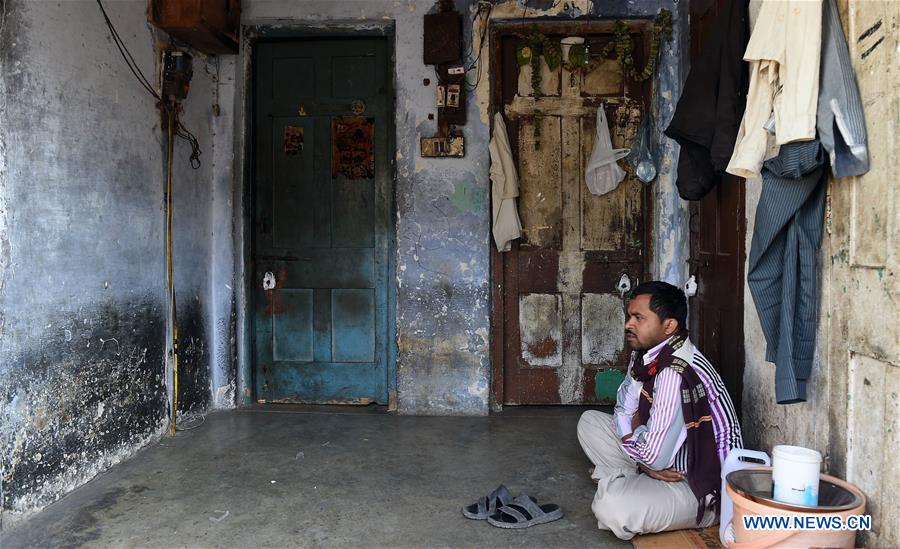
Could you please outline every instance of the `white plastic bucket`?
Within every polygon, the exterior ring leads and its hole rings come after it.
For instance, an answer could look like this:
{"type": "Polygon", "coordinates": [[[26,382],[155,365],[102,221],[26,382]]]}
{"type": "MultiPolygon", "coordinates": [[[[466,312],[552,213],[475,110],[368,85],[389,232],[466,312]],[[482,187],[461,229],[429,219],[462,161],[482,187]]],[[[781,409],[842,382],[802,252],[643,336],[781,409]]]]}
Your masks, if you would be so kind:
{"type": "Polygon", "coordinates": [[[819,473],[822,457],[818,451],[796,446],[779,445],[774,447],[772,456],[773,472],[773,496],[775,500],[786,503],[809,506],[818,506],[819,473]]]}

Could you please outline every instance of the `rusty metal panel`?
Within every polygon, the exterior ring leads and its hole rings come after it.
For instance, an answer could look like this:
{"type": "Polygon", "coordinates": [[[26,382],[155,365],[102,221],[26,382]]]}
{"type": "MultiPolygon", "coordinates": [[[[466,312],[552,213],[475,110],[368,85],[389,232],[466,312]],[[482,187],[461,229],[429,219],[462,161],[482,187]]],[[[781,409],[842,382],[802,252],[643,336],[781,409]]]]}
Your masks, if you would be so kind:
{"type": "Polygon", "coordinates": [[[518,142],[520,187],[519,210],[523,231],[522,246],[559,249],[562,242],[562,228],[560,223],[562,212],[561,174],[560,118],[556,117],[537,117],[537,121],[541,124],[540,134],[537,138],[540,143],[536,146],[535,126],[536,117],[521,117],[518,142]]]}
{"type": "Polygon", "coordinates": [[[622,300],[619,296],[607,294],[584,293],[581,300],[582,364],[605,366],[613,366],[618,362],[618,358],[624,347],[624,333],[623,328],[625,321],[624,305],[622,300]]]}
{"type": "Polygon", "coordinates": [[[562,363],[562,311],[560,295],[546,294],[526,294],[519,297],[519,322],[521,338],[521,356],[530,366],[540,366],[559,367],[562,363]]]}
{"type": "MultiPolygon", "coordinates": [[[[627,176],[616,189],[602,196],[594,196],[582,184],[582,234],[581,249],[587,251],[615,251],[624,247],[639,248],[643,246],[642,213],[642,186],[635,177],[631,168],[626,162],[620,160],[620,165],[626,170],[627,176]]],[[[586,165],[591,153],[596,129],[596,118],[585,116],[582,120],[582,166],[586,165]]],[[[611,127],[613,146],[617,148],[630,143],[627,139],[627,133],[620,129],[611,127]]],[[[637,129],[637,123],[630,127],[632,141],[637,129]]],[[[615,121],[611,114],[607,119],[615,121]]],[[[614,121],[612,127],[618,125],[614,121]]]]}

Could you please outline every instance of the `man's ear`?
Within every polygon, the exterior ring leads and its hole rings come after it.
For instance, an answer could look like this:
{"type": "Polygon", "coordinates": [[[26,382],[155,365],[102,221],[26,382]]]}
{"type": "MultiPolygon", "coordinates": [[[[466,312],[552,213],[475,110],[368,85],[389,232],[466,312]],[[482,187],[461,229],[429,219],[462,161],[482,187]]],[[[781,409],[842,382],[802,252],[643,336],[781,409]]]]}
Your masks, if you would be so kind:
{"type": "Polygon", "coordinates": [[[663,321],[664,334],[667,336],[671,336],[678,331],[678,321],[674,319],[670,318],[663,321]]]}

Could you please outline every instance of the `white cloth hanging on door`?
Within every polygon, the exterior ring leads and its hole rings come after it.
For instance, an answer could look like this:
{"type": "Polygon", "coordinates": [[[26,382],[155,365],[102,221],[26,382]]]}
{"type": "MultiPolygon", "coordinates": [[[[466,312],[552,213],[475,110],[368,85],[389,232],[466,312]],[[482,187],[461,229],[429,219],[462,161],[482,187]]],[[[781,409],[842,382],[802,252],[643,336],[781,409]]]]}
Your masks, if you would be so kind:
{"type": "Polygon", "coordinates": [[[596,132],[592,153],[586,167],[585,180],[588,188],[593,195],[603,195],[615,189],[625,176],[625,172],[616,162],[630,153],[630,149],[613,149],[604,107],[600,106],[597,111],[596,132]]]}
{"type": "Polygon", "coordinates": [[[502,116],[499,112],[494,114],[494,126],[493,135],[489,144],[490,160],[491,158],[490,175],[492,182],[492,233],[499,252],[510,251],[511,241],[521,236],[521,224],[517,210],[516,199],[519,195],[519,187],[517,174],[509,142],[506,126],[502,116]]]}

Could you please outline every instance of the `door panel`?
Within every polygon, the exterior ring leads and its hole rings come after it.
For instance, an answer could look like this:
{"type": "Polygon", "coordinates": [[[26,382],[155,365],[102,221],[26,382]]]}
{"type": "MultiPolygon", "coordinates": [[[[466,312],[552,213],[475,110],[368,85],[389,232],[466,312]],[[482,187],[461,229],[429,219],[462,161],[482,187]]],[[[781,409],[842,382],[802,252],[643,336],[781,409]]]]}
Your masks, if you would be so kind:
{"type": "MultiPolygon", "coordinates": [[[[696,277],[698,288],[696,296],[690,299],[690,326],[693,339],[719,372],[740,416],[743,383],[744,355],[743,326],[745,237],[744,180],[726,173],[719,184],[700,201],[691,202],[690,247],[690,273],[696,277]]],[[[694,60],[699,55],[721,9],[727,0],[699,0],[691,2],[691,55],[694,60]]]]}
{"type": "Polygon", "coordinates": [[[521,247],[531,248],[560,249],[562,241],[562,226],[559,222],[562,214],[562,170],[560,152],[560,121],[558,117],[547,117],[541,123],[540,145],[536,145],[535,122],[533,118],[522,120],[519,127],[518,151],[529,151],[528,155],[520,156],[519,169],[520,187],[519,206],[520,218],[524,231],[520,243],[521,247]]]}
{"type": "MultiPolygon", "coordinates": [[[[623,296],[615,287],[624,274],[633,284],[644,278],[648,193],[630,171],[618,188],[603,196],[595,196],[587,190],[583,174],[594,143],[597,107],[605,107],[614,147],[630,146],[645,108],[648,88],[623,79],[618,63],[611,59],[586,77],[563,68],[552,71],[542,63],[542,93],[536,97],[531,86],[531,65],[519,68],[514,54],[520,38],[513,29],[496,31],[494,40],[503,54],[493,62],[494,108],[504,113],[520,178],[519,212],[524,234],[507,253],[494,252],[492,273],[499,289],[494,302],[494,342],[502,351],[494,356],[503,366],[495,372],[495,395],[503,404],[585,404],[610,401],[612,394],[595,394],[595,378],[600,371],[611,370],[620,377],[625,365],[623,296]]],[[[593,51],[599,51],[612,37],[610,22],[591,26],[597,31],[586,36],[593,51]]],[[[552,38],[563,37],[564,27],[547,22],[538,28],[552,38]]],[[[635,24],[636,51],[639,60],[646,47],[640,22],[635,24]]]]}
{"type": "Polygon", "coordinates": [[[332,357],[335,362],[372,362],[374,358],[374,332],[375,302],[373,290],[363,289],[334,289],[332,293],[331,311],[333,320],[332,333],[332,357]]]}
{"type": "Polygon", "coordinates": [[[272,291],[273,306],[272,323],[273,360],[278,361],[310,362],[314,359],[313,346],[313,294],[311,290],[279,289],[272,291]]]}
{"type": "Polygon", "coordinates": [[[388,144],[391,105],[385,39],[352,39],[259,43],[256,49],[254,205],[253,263],[256,304],[255,337],[255,385],[257,398],[270,402],[366,403],[387,401],[387,285],[391,184],[388,144]],[[350,105],[359,99],[365,107],[361,116],[374,126],[375,177],[352,179],[332,170],[334,121],[339,117],[356,116],[350,105]],[[267,275],[274,277],[274,287],[262,287],[267,275]]]}
{"type": "Polygon", "coordinates": [[[560,295],[531,293],[519,296],[519,324],[521,328],[521,356],[529,366],[541,366],[558,367],[562,365],[562,304],[560,295]]]}

